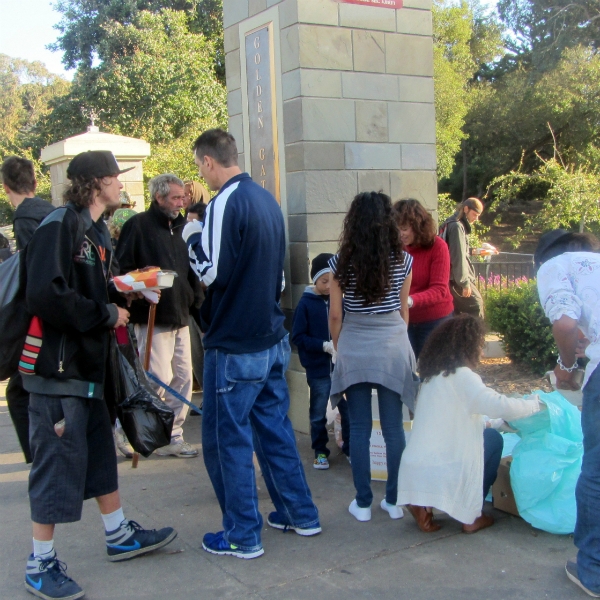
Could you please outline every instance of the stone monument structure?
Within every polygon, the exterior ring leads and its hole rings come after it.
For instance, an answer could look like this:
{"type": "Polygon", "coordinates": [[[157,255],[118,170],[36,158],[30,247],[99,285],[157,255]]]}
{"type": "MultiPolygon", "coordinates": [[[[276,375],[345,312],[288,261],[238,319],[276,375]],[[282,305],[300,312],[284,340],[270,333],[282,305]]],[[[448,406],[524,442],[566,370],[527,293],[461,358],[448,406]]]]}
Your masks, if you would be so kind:
{"type": "MultiPolygon", "coordinates": [[[[224,19],[229,128],[237,140],[240,153],[240,167],[275,195],[286,218],[289,246],[286,270],[287,287],[281,306],[291,313],[309,280],[309,261],[320,252],[335,252],[344,216],[353,197],[360,191],[382,190],[394,199],[410,197],[419,199],[429,210],[436,211],[437,201],[431,0],[224,0],[224,19]]],[[[308,432],[308,392],[304,373],[295,353],[287,375],[293,399],[290,414],[296,430],[308,432]]]]}
{"type": "Polygon", "coordinates": [[[62,198],[63,192],[68,184],[66,173],[69,162],[75,155],[88,150],[109,150],[113,152],[121,168],[136,167],[130,171],[121,175],[120,179],[124,185],[123,190],[128,193],[136,211],[140,212],[145,210],[142,161],[151,154],[150,144],[143,140],[100,132],[98,126],[90,125],[85,133],[65,139],[45,147],[41,152],[41,160],[50,167],[52,187],[52,204],[58,206],[63,204],[62,198]]]}

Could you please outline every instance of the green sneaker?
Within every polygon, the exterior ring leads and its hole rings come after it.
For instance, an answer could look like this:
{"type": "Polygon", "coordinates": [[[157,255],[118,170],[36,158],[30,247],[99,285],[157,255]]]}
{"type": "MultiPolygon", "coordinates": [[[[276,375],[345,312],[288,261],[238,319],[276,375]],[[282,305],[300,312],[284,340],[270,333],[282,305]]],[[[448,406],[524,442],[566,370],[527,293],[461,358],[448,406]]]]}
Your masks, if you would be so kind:
{"type": "Polygon", "coordinates": [[[327,456],[324,454],[319,454],[315,459],[313,465],[314,468],[320,470],[325,470],[329,469],[329,464],[327,456]]]}

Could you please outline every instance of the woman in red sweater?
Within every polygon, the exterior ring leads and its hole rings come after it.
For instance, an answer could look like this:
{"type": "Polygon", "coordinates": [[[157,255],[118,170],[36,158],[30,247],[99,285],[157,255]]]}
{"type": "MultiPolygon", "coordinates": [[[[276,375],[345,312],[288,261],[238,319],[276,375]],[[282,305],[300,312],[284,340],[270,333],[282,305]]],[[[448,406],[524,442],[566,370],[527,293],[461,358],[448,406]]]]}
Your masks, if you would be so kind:
{"type": "Polygon", "coordinates": [[[433,330],[442,322],[452,316],[454,308],[453,301],[449,288],[450,258],[447,244],[437,236],[435,224],[431,216],[417,200],[409,199],[396,202],[393,211],[405,249],[413,258],[413,273],[408,300],[409,314],[408,336],[417,359],[426,340],[433,330]]]}

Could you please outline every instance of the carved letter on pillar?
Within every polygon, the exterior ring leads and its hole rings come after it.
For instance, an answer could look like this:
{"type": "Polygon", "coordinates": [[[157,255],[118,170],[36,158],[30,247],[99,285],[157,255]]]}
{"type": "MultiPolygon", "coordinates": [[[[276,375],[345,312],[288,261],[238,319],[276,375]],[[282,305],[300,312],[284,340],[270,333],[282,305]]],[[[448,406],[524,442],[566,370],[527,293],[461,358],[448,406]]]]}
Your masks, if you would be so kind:
{"type": "Polygon", "coordinates": [[[245,42],[249,127],[251,176],[263,187],[270,191],[280,203],[279,163],[277,137],[277,125],[272,26],[272,22],[246,35],[245,42]]]}

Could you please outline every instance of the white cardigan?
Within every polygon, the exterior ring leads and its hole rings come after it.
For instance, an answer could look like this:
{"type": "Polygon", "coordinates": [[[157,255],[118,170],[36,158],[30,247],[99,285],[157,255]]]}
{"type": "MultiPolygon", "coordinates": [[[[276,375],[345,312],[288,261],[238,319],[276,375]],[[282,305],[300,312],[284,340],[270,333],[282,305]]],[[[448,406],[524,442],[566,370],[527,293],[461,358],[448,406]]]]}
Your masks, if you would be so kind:
{"type": "Polygon", "coordinates": [[[483,415],[510,420],[523,418],[540,410],[537,397],[526,400],[506,397],[485,386],[479,375],[466,367],[461,367],[448,376],[438,375],[422,385],[418,397],[413,426],[407,446],[403,453],[399,473],[398,505],[410,504],[435,507],[463,523],[470,524],[481,514],[483,486],[483,415]]]}

